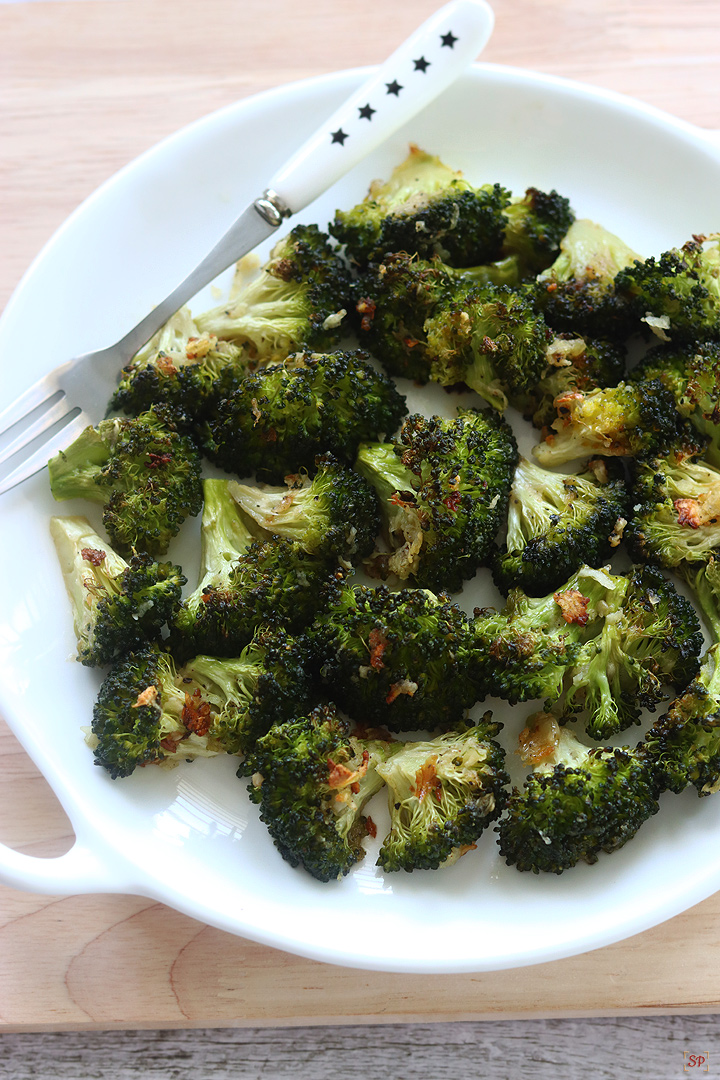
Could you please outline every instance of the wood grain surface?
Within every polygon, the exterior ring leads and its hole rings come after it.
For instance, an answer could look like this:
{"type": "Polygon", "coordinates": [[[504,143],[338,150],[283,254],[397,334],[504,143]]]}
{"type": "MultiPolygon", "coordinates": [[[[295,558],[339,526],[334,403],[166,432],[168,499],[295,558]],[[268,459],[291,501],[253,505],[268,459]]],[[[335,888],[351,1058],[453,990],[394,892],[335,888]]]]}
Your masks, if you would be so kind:
{"type": "MultiPolygon", "coordinates": [[[[141,898],[104,896],[47,898],[0,887],[0,1032],[346,1024],[668,1013],[720,1012],[720,897],[715,897],[652,931],[589,955],[524,970],[487,975],[422,978],[352,971],[310,962],[239,940],[141,898]]],[[[432,0],[366,0],[360,9],[342,0],[277,0],[271,5],[255,0],[63,0],[50,2],[0,4],[0,145],[0,306],[4,305],[28,264],[68,214],[108,176],[162,137],[214,109],[271,86],[328,71],[378,62],[439,5],[432,0]]],[[[562,75],[630,94],[701,126],[720,129],[720,6],[713,0],[495,0],[496,30],[483,59],[562,75]]],[[[68,822],[42,777],[0,720],[0,840],[27,852],[46,856],[67,850],[72,842],[68,822]]]]}

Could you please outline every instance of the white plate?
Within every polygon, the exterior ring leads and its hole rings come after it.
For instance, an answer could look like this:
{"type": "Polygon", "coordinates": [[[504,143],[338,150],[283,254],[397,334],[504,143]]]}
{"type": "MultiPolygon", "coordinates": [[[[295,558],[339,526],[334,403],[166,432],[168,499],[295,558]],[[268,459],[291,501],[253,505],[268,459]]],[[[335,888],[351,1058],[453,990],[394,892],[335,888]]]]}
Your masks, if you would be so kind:
{"type": "MultiPolygon", "coordinates": [[[[4,497],[0,537],[0,656],[3,711],[11,727],[56,791],[77,833],[75,848],[59,859],[34,859],[0,848],[0,881],[50,893],[125,892],[156,898],[207,923],[276,947],[337,964],[392,971],[461,972],[522,966],[590,950],[649,928],[703,899],[720,887],[720,800],[669,795],[635,840],[616,854],[558,877],[521,874],[501,861],[490,829],[474,852],[447,871],[382,876],[371,855],[341,883],[322,884],[282,862],[228,760],[201,761],[169,771],[148,768],[114,783],[93,764],[80,727],[88,724],[100,676],[72,661],[74,647],[68,607],[46,523],[53,512],[87,512],[84,504],[53,504],[43,474],[4,497]]],[[[172,137],[122,171],[76,211],[33,264],[0,321],[4,396],[9,400],[37,377],[65,358],[115,340],[192,267],[295,147],[353,90],[367,72],[352,71],[276,89],[215,114],[172,137]]],[[[518,193],[531,184],[569,194],[576,213],[599,221],[646,255],[719,227],[720,155],[698,130],[625,98],[526,72],[481,64],[299,218],[327,225],[336,206],[349,207],[363,196],[371,179],[388,174],[413,140],[477,182],[499,181],[518,193]]],[[[531,708],[498,706],[510,747],[531,708]]],[[[437,409],[443,393],[431,390],[416,400],[437,409]]],[[[198,311],[214,302],[209,290],[193,307],[198,311]]],[[[191,581],[196,570],[189,559],[184,564],[191,581]]]]}

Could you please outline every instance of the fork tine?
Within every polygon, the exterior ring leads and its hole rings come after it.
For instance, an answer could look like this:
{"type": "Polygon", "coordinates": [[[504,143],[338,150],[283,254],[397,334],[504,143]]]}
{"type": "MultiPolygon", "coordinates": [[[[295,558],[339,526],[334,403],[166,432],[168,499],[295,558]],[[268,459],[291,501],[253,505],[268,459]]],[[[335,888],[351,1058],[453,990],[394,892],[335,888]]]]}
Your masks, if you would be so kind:
{"type": "Polygon", "coordinates": [[[50,429],[67,415],[73,417],[79,412],[79,408],[68,404],[67,400],[64,396],[54,403],[47,402],[48,408],[37,415],[35,419],[23,427],[18,421],[8,430],[7,435],[17,427],[17,433],[14,437],[10,436],[10,442],[4,442],[0,434],[0,467],[24,447],[29,446],[34,439],[50,429]]]}
{"type": "Polygon", "coordinates": [[[52,373],[34,384],[10,404],[0,411],[0,437],[6,434],[13,426],[21,421],[32,412],[53,399],[62,392],[57,385],[56,373],[52,373]]]}
{"type": "MultiPolygon", "coordinates": [[[[90,421],[85,413],[81,412],[62,428],[54,434],[27,457],[22,460],[8,473],[0,479],[0,495],[8,491],[43,468],[47,463],[49,458],[68,445],[87,427],[90,421]]],[[[16,450],[15,455],[20,451],[16,450]]]]}

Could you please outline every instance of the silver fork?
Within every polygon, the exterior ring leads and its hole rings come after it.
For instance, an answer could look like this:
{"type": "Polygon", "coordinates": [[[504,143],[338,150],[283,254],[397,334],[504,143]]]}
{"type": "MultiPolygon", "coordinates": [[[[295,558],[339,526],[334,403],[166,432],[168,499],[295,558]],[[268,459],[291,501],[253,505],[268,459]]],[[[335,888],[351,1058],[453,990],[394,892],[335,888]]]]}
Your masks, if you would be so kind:
{"type": "Polygon", "coordinates": [[[435,13],[389,57],[313,135],[272,178],[263,196],[252,202],[195,270],[115,345],[71,359],[42,378],[0,413],[0,495],[42,469],[50,457],[66,446],[87,426],[97,422],[105,413],[119,373],[137,351],[185,304],[215,277],[272,234],[286,218],[304,208],[445,89],[463,72],[488,42],[494,23],[493,11],[484,0],[454,0],[435,13]]]}

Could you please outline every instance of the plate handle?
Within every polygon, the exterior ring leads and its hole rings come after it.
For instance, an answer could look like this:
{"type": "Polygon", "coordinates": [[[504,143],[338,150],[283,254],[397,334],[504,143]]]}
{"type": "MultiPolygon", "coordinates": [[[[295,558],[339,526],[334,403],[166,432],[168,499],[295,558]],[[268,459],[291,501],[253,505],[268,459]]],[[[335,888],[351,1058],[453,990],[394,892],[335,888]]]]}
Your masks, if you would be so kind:
{"type": "Polygon", "coordinates": [[[51,895],[71,895],[85,893],[112,893],[128,891],[119,877],[88,848],[76,840],[72,848],[61,856],[47,858],[28,855],[14,850],[6,845],[0,843],[0,883],[23,891],[51,895]]]}
{"type": "Polygon", "coordinates": [[[286,163],[268,183],[269,193],[292,214],[299,211],[325,191],[370,152],[426,106],[459,77],[485,47],[494,26],[494,13],[486,0],[454,0],[441,8],[416,30],[286,163]]]}

